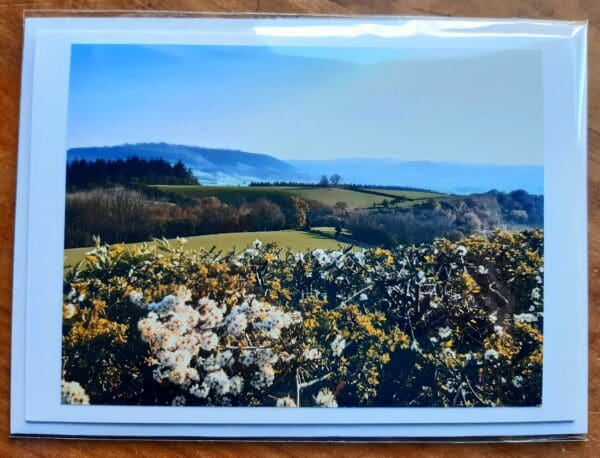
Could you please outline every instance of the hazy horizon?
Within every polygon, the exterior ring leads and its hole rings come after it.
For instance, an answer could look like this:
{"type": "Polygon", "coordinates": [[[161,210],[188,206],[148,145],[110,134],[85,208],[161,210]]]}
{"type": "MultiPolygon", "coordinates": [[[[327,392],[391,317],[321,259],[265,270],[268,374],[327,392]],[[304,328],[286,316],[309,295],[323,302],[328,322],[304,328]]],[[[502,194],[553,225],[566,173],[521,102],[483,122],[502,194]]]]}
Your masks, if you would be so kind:
{"type": "Polygon", "coordinates": [[[373,159],[372,151],[377,151],[377,158],[404,161],[459,162],[504,165],[543,165],[542,69],[540,54],[532,51],[516,50],[475,56],[454,52],[451,58],[428,58],[426,52],[416,56],[407,49],[301,47],[137,45],[76,44],[72,47],[67,144],[68,148],[160,142],[209,148],[229,149],[273,156],[282,160],[373,159]]]}
{"type": "Polygon", "coordinates": [[[531,164],[527,163],[519,164],[507,164],[490,162],[472,161],[450,160],[410,159],[406,160],[399,157],[383,156],[374,155],[370,156],[340,157],[328,158],[321,159],[317,158],[312,159],[294,158],[283,158],[276,155],[253,151],[247,151],[231,148],[206,147],[201,145],[179,144],[158,141],[156,142],[143,142],[103,145],[75,146],[68,148],[68,151],[77,149],[100,148],[112,148],[124,146],[133,146],[146,144],[151,145],[157,145],[162,144],[174,146],[180,146],[192,148],[207,149],[216,150],[220,149],[258,155],[266,155],[285,162],[292,163],[296,162],[335,161],[361,161],[372,160],[402,162],[417,162],[442,163],[489,165],[501,167],[543,167],[543,164],[531,164]]]}
{"type": "Polygon", "coordinates": [[[318,182],[323,175],[340,175],[345,184],[406,186],[458,193],[480,192],[495,189],[506,191],[524,189],[535,194],[543,194],[544,170],[542,165],[500,164],[473,162],[417,160],[407,161],[377,158],[330,158],[301,160],[279,159],[273,156],[232,150],[208,149],[161,143],[143,143],[105,147],[76,148],[68,151],[68,161],[83,159],[93,161],[97,159],[112,160],[135,156],[148,159],[162,159],[172,163],[182,161],[202,184],[231,185],[247,184],[253,182],[318,182]]]}

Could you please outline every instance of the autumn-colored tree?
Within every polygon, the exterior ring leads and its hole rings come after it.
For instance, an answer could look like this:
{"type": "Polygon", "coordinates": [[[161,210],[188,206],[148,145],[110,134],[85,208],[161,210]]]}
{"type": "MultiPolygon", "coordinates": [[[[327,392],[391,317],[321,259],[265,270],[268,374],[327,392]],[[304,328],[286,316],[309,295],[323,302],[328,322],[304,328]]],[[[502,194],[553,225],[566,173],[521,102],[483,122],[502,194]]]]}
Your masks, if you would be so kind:
{"type": "Polygon", "coordinates": [[[291,227],[299,229],[306,229],[308,224],[308,216],[309,206],[307,202],[303,199],[299,197],[295,196],[291,196],[290,199],[291,214],[290,214],[288,223],[291,227]]]}

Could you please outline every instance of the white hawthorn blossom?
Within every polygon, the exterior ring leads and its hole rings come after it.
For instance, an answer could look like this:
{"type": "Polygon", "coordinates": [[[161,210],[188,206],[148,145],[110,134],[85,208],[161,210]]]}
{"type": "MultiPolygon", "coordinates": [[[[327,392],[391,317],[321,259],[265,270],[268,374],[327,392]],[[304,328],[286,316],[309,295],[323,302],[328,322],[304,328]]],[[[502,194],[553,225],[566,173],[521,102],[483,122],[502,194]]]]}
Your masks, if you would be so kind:
{"type": "Polygon", "coordinates": [[[82,386],[77,382],[74,381],[68,382],[62,379],[61,384],[61,404],[86,405],[90,405],[90,399],[88,395],[82,386]]]}
{"type": "Polygon", "coordinates": [[[494,349],[488,349],[484,354],[484,358],[487,360],[491,361],[492,360],[498,360],[499,358],[499,353],[494,349]]]}
{"type": "Polygon", "coordinates": [[[327,407],[331,408],[338,407],[338,405],[332,392],[327,388],[322,388],[317,394],[314,399],[317,406],[323,407],[327,407]]]}
{"type": "Polygon", "coordinates": [[[316,360],[320,358],[321,358],[321,354],[319,350],[317,349],[308,349],[303,351],[303,357],[307,360],[316,360]]]}
{"type": "Polygon", "coordinates": [[[276,401],[276,406],[279,407],[296,407],[296,403],[295,402],[291,397],[287,396],[282,398],[278,398],[276,401]]]}
{"type": "MultiPolygon", "coordinates": [[[[149,344],[155,366],[153,377],[159,384],[166,381],[180,386],[193,396],[202,399],[215,399],[223,405],[227,404],[227,396],[240,395],[244,387],[244,377],[236,372],[236,360],[251,371],[250,384],[258,389],[265,389],[273,383],[276,371],[273,366],[280,358],[268,345],[271,339],[277,338],[283,330],[300,323],[302,319],[301,312],[287,312],[268,303],[259,301],[253,296],[248,296],[238,305],[231,307],[206,297],[201,298],[196,305],[192,303],[190,290],[182,286],[176,295],[168,295],[161,300],[147,305],[148,315],[137,323],[142,339],[149,344]],[[249,332],[257,334],[252,338],[264,341],[264,346],[246,348],[243,343],[249,332]],[[235,343],[239,339],[243,339],[231,348],[223,346],[222,340],[235,343]]],[[[317,350],[310,355],[321,357],[317,350]]],[[[291,361],[293,355],[288,355],[287,361],[291,361]]]]}
{"type": "Polygon", "coordinates": [[[529,323],[538,321],[538,319],[534,314],[528,313],[524,313],[520,314],[515,314],[514,317],[514,321],[518,323],[529,323]]]}
{"type": "Polygon", "coordinates": [[[340,335],[338,335],[331,344],[331,348],[333,353],[336,357],[340,356],[343,352],[346,346],[346,340],[340,335]]]}
{"type": "Polygon", "coordinates": [[[451,336],[452,334],[452,329],[449,327],[442,327],[438,329],[438,335],[441,337],[439,338],[445,339],[451,336]]]}
{"type": "Polygon", "coordinates": [[[457,253],[460,257],[464,257],[467,253],[467,248],[461,245],[459,245],[456,249],[456,255],[457,253]]]}
{"type": "Polygon", "coordinates": [[[132,291],[129,295],[129,299],[131,303],[137,306],[142,306],[144,297],[142,293],[138,291],[132,291]]]}

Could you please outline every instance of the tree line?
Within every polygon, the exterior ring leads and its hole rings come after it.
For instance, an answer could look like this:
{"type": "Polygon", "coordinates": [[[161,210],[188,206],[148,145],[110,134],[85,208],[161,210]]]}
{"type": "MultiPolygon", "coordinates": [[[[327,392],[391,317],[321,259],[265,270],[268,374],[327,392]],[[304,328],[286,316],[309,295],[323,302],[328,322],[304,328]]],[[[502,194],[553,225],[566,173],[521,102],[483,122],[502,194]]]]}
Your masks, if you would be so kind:
{"type": "Polygon", "coordinates": [[[142,159],[138,157],[130,157],[126,159],[109,160],[99,159],[92,161],[81,159],[71,161],[67,164],[66,179],[67,191],[72,191],[90,189],[96,187],[108,187],[118,185],[153,184],[172,185],[199,185],[190,168],[186,167],[180,160],[173,165],[162,159],[142,159]]]}
{"type": "Polygon", "coordinates": [[[223,233],[257,231],[275,231],[285,229],[308,229],[310,224],[308,219],[309,207],[308,203],[302,199],[294,196],[289,197],[285,205],[280,205],[268,199],[263,198],[236,206],[224,203],[215,197],[195,199],[179,203],[157,200],[145,194],[143,189],[138,190],[127,188],[97,188],[91,190],[68,193],[66,199],[65,248],[88,246],[93,245],[93,236],[98,236],[107,243],[125,243],[145,241],[154,238],[170,238],[223,233]]]}
{"type": "Polygon", "coordinates": [[[373,185],[349,183],[343,183],[343,178],[339,175],[335,174],[331,176],[323,175],[318,182],[286,181],[281,180],[273,181],[251,181],[248,186],[255,187],[294,187],[315,188],[332,187],[358,191],[365,192],[372,190],[373,194],[387,195],[382,190],[391,190],[435,193],[435,191],[429,189],[416,187],[392,185],[373,185]]]}
{"type": "Polygon", "coordinates": [[[473,234],[483,234],[495,228],[502,227],[508,229],[543,228],[543,196],[530,194],[522,189],[508,193],[494,191],[484,194],[442,199],[430,199],[408,208],[400,208],[385,206],[375,209],[359,209],[340,219],[338,225],[351,231],[353,239],[366,243],[391,247],[400,244],[410,244],[427,243],[436,238],[445,238],[456,241],[473,234]]]}
{"type": "Polygon", "coordinates": [[[155,188],[139,187],[138,189],[124,188],[97,189],[68,193],[66,203],[65,248],[90,246],[94,235],[109,243],[145,241],[157,236],[169,238],[222,233],[256,231],[273,231],[285,229],[309,230],[313,227],[324,226],[334,227],[339,237],[344,229],[344,241],[356,241],[362,244],[392,247],[401,244],[429,242],[438,237],[458,240],[475,233],[484,233],[491,229],[504,226],[508,229],[530,227],[543,227],[543,197],[531,195],[523,191],[516,191],[508,194],[496,192],[462,198],[430,199],[409,207],[383,207],[351,210],[346,202],[338,202],[333,206],[295,196],[283,197],[275,201],[265,197],[250,202],[244,201],[234,204],[223,202],[216,197],[171,201],[172,194],[159,194],[155,188]]]}

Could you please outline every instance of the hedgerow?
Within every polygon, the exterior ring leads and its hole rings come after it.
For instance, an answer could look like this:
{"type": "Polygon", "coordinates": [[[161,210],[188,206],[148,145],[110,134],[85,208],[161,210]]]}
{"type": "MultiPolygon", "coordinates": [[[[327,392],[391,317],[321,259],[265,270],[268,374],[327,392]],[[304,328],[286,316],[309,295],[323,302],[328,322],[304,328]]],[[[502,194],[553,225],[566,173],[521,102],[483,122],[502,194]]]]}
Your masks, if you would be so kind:
{"type": "Polygon", "coordinates": [[[473,236],[456,243],[440,238],[431,244],[400,246],[393,249],[286,251],[274,244],[263,245],[258,241],[241,252],[198,251],[186,250],[183,238],[173,245],[165,240],[134,246],[97,244],[81,263],[65,273],[63,315],[63,386],[78,387],[77,395],[63,394],[63,402],[89,402],[93,404],[259,406],[532,406],[541,404],[543,322],[543,233],[540,229],[517,232],[496,231],[486,236],[473,236]]]}

